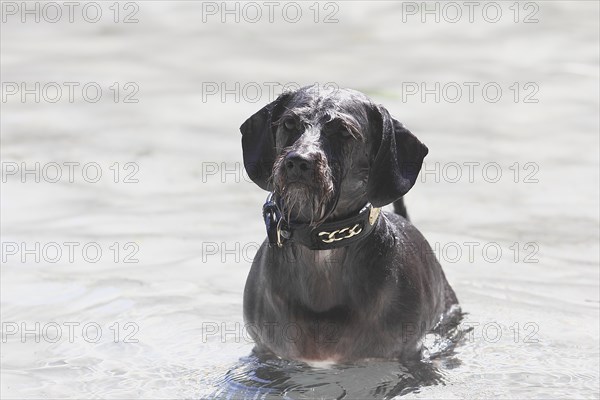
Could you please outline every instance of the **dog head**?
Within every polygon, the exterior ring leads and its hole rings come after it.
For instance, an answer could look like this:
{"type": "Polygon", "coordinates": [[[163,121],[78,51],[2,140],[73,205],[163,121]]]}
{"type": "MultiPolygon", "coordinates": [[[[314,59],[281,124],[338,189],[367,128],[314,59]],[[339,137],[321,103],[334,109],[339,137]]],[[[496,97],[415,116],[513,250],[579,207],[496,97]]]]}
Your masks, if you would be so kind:
{"type": "Polygon", "coordinates": [[[379,208],[404,196],[414,184],[428,149],[383,107],[372,103],[370,99],[362,93],[347,89],[324,89],[315,85],[284,93],[245,121],[241,126],[244,163],[249,176],[259,187],[279,194],[288,221],[318,224],[329,218],[342,218],[358,210],[368,202],[379,208]]]}

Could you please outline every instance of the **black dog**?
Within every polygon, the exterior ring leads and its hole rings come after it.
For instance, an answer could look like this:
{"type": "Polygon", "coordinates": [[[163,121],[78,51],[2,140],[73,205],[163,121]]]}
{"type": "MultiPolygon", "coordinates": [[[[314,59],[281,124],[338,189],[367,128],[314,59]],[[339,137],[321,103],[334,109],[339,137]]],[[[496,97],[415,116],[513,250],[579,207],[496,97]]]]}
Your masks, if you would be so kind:
{"type": "Polygon", "coordinates": [[[244,162],[248,174],[257,185],[272,193],[263,209],[268,238],[257,253],[247,280],[244,296],[244,316],[248,330],[256,343],[256,351],[296,360],[337,362],[369,358],[411,358],[420,355],[422,336],[460,314],[457,299],[429,245],[421,234],[406,218],[406,212],[401,198],[414,184],[428,149],[384,108],[374,104],[363,94],[350,90],[323,90],[315,85],[283,94],[251,117],[241,126],[244,162]],[[396,213],[380,212],[380,207],[394,202],[396,213]]]}

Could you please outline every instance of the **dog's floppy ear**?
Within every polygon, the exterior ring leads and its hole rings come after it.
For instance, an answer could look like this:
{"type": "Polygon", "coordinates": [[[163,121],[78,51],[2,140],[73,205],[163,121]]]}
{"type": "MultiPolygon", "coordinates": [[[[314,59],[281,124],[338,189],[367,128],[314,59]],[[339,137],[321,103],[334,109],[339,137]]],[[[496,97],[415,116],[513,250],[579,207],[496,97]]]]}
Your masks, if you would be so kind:
{"type": "Polygon", "coordinates": [[[370,108],[369,117],[373,140],[371,151],[371,164],[367,186],[367,195],[371,204],[377,208],[391,203],[398,199],[408,192],[414,184],[421,168],[423,160],[428,152],[428,148],[397,120],[393,118],[385,108],[379,105],[374,105],[370,108]]]}
{"type": "Polygon", "coordinates": [[[275,141],[273,127],[273,123],[278,117],[282,104],[291,95],[291,91],[280,95],[277,99],[261,109],[249,118],[239,127],[242,134],[242,144],[244,164],[246,171],[253,182],[263,189],[269,191],[271,191],[269,179],[271,175],[276,156],[275,141]]]}

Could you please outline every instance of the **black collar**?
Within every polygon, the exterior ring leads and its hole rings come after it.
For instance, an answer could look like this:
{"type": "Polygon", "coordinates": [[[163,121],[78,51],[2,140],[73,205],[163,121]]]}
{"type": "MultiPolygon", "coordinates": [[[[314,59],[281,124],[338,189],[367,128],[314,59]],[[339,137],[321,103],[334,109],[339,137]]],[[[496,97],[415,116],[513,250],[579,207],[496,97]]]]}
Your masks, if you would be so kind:
{"type": "Polygon", "coordinates": [[[380,208],[375,208],[368,202],[356,215],[342,220],[329,222],[313,227],[308,224],[297,224],[286,221],[281,214],[280,207],[271,192],[263,206],[263,216],[267,231],[270,246],[282,247],[288,242],[300,243],[312,250],[323,250],[344,247],[363,239],[371,233],[380,215],[380,208]]]}

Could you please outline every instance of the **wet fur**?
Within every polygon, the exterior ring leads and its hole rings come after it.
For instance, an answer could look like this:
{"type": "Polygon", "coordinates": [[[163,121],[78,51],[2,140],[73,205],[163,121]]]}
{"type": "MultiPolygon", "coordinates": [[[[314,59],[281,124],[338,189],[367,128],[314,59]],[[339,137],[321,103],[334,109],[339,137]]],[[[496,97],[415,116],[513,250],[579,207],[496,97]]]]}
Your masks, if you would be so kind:
{"type": "Polygon", "coordinates": [[[305,361],[326,360],[336,362],[368,358],[405,359],[419,357],[422,336],[460,314],[457,299],[427,241],[407,219],[401,197],[416,181],[415,170],[399,168],[398,159],[410,161],[419,167],[428,149],[385,110],[360,93],[351,90],[323,91],[311,86],[282,96],[247,120],[242,127],[245,163],[251,177],[262,188],[274,191],[282,198],[282,211],[288,221],[318,225],[325,220],[337,220],[355,214],[368,202],[379,205],[394,202],[395,213],[382,212],[372,233],[354,245],[328,250],[315,251],[291,242],[280,248],[263,243],[254,260],[244,292],[244,316],[248,331],[256,343],[256,352],[305,361]],[[292,151],[310,157],[312,174],[300,182],[291,182],[285,167],[286,156],[292,151]],[[286,127],[287,118],[295,118],[291,129],[286,127]]]}

